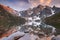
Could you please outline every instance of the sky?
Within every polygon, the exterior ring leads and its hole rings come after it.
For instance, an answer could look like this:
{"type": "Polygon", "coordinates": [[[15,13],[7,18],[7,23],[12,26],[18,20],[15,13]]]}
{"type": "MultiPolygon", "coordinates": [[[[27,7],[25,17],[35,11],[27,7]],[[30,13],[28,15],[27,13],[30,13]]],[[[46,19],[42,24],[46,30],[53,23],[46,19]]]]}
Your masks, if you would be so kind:
{"type": "Polygon", "coordinates": [[[44,5],[53,6],[54,5],[58,7],[60,7],[60,0],[0,0],[0,4],[3,4],[8,6],[14,9],[15,10],[19,11],[26,10],[26,9],[35,7],[39,5],[39,4],[44,5]]]}

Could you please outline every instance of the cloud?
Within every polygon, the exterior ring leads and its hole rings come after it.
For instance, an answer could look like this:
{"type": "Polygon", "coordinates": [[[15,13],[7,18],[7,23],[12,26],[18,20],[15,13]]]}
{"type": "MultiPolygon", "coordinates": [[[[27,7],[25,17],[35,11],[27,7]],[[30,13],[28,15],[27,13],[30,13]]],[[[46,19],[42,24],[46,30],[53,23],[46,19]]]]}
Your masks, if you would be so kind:
{"type": "Polygon", "coordinates": [[[13,2],[12,3],[13,0],[12,1],[10,0],[9,1],[5,0],[6,1],[1,1],[0,3],[3,4],[4,4],[16,10],[20,11],[28,9],[30,7],[29,3],[21,0],[17,0],[13,2]]]}
{"type": "Polygon", "coordinates": [[[52,0],[51,5],[57,5],[55,6],[60,7],[60,0],[52,0]]]}
{"type": "Polygon", "coordinates": [[[25,10],[31,7],[32,8],[38,6],[39,4],[46,5],[50,5],[48,6],[54,5],[59,6],[60,4],[60,0],[0,0],[0,3],[10,6],[10,7],[19,11],[20,10],[25,10]]]}
{"type": "Polygon", "coordinates": [[[51,0],[29,0],[29,2],[33,7],[38,5],[40,5],[38,4],[47,5],[51,4],[51,0]]]}
{"type": "Polygon", "coordinates": [[[14,4],[12,4],[16,7],[14,8],[18,8],[20,11],[25,10],[29,8],[30,8],[30,4],[26,2],[22,1],[18,2],[14,4]]]}

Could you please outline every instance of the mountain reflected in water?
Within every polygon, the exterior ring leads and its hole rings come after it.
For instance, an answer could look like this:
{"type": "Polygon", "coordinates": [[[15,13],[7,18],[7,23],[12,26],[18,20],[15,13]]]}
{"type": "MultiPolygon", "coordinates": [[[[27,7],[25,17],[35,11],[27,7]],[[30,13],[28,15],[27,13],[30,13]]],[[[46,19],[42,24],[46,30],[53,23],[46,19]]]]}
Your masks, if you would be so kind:
{"type": "MultiPolygon", "coordinates": [[[[29,37],[32,40],[34,39],[35,40],[35,38],[41,39],[40,38],[44,37],[43,40],[44,38],[49,36],[50,39],[50,36],[53,36],[54,33],[56,33],[56,29],[55,26],[49,25],[49,23],[47,24],[46,22],[49,20],[46,21],[46,18],[52,17],[53,15],[57,14],[55,12],[56,9],[53,9],[54,7],[53,8],[48,6],[42,6],[42,5],[39,5],[36,7],[32,9],[30,7],[29,9],[22,11],[19,12],[18,11],[12,9],[13,9],[7,6],[4,6],[4,5],[0,5],[0,18],[2,19],[0,21],[1,23],[0,24],[1,26],[0,26],[1,28],[0,28],[0,35],[1,35],[1,37],[6,37],[6,39],[5,40],[14,40],[16,38],[16,39],[23,40],[25,37],[28,37],[28,39],[26,38],[26,40],[29,40],[29,37]],[[5,8],[7,8],[6,10],[5,8]],[[20,33],[22,33],[20,34],[20,33]],[[22,38],[21,38],[22,37],[22,38]],[[30,37],[31,37],[31,38],[30,37]],[[21,38],[21,39],[20,38],[21,38]]],[[[3,38],[4,39],[4,38],[3,38]]]]}

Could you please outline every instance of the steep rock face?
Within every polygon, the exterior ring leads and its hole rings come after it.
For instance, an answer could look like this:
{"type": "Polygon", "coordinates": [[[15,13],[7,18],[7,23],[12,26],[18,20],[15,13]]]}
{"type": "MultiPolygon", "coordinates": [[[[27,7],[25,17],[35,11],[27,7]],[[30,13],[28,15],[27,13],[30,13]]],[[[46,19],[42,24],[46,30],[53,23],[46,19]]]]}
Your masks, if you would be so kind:
{"type": "Polygon", "coordinates": [[[16,16],[12,15],[12,13],[8,12],[12,10],[6,7],[3,6],[5,5],[0,5],[0,36],[5,33],[12,28],[13,25],[20,25],[25,23],[25,19],[18,16],[16,16]],[[4,9],[7,8],[6,10],[4,9]],[[8,11],[7,12],[7,10],[8,10],[8,11]]]}
{"type": "Polygon", "coordinates": [[[25,17],[32,16],[34,16],[41,12],[44,8],[45,7],[41,5],[37,5],[39,6],[33,8],[33,9],[30,8],[24,11],[20,11],[21,15],[25,17]]]}
{"type": "Polygon", "coordinates": [[[35,14],[37,14],[43,10],[44,8],[44,6],[40,5],[38,5],[38,6],[32,9],[35,14]]]}
{"type": "Polygon", "coordinates": [[[26,10],[22,11],[20,11],[20,14],[24,17],[31,17],[36,16],[40,14],[40,16],[44,16],[44,15],[48,16],[52,14],[51,10],[52,8],[48,6],[46,6],[38,5],[38,6],[33,8],[33,9],[30,8],[26,10]]]}
{"type": "Polygon", "coordinates": [[[40,12],[41,17],[42,16],[45,16],[43,15],[48,16],[52,14],[51,9],[51,7],[47,6],[40,12]]]}
{"type": "Polygon", "coordinates": [[[54,5],[52,9],[56,12],[54,13],[60,13],[60,8],[55,6],[54,5]]]}

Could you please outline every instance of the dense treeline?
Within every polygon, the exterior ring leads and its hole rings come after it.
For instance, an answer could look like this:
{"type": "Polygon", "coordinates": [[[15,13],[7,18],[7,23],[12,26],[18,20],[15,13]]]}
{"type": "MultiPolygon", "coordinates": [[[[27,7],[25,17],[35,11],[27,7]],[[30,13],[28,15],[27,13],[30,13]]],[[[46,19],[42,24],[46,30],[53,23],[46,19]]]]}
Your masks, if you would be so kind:
{"type": "Polygon", "coordinates": [[[4,33],[10,29],[12,28],[12,26],[16,25],[20,25],[25,23],[26,20],[23,18],[16,16],[12,15],[12,14],[5,10],[4,10],[2,6],[0,6],[0,35],[4,33]]]}

